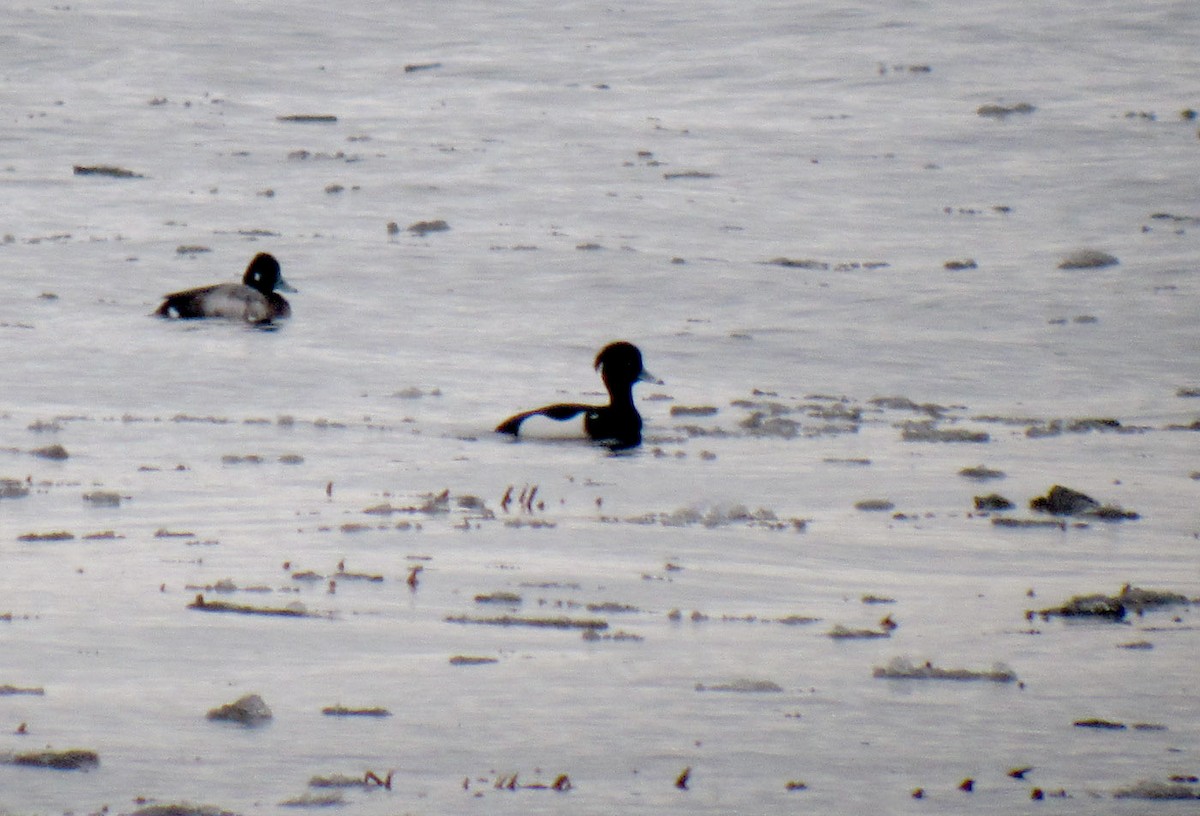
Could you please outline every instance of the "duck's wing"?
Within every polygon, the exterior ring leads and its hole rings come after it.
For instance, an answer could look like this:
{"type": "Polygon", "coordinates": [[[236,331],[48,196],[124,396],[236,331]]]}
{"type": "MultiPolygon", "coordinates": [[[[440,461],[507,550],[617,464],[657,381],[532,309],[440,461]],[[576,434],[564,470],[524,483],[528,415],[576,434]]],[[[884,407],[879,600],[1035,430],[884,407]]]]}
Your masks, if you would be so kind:
{"type": "Polygon", "coordinates": [[[186,319],[201,318],[222,318],[240,320],[257,323],[269,320],[272,315],[270,304],[260,292],[242,284],[224,283],[188,290],[167,295],[163,303],[155,313],[166,318],[173,316],[186,319]]]}
{"type": "Polygon", "coordinates": [[[595,406],[580,404],[561,403],[547,406],[515,415],[507,419],[495,428],[496,432],[510,434],[514,436],[518,435],[521,423],[533,416],[542,416],[559,421],[566,421],[572,419],[582,413],[593,410],[595,406]]]}
{"type": "Polygon", "coordinates": [[[217,284],[168,294],[164,297],[164,301],[156,311],[155,315],[163,317],[176,317],[186,319],[201,318],[206,316],[203,310],[203,305],[207,296],[221,285],[217,284]]]}

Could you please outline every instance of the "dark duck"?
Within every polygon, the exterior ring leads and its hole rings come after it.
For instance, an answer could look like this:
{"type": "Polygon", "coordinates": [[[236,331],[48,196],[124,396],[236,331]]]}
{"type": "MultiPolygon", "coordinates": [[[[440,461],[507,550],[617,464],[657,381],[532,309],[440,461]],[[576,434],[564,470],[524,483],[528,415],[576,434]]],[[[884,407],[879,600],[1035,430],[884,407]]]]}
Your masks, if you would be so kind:
{"type": "Polygon", "coordinates": [[[641,443],[642,420],[635,406],[632,391],[634,384],[640,381],[659,382],[645,370],[640,350],[630,342],[618,341],[605,346],[595,358],[594,367],[599,371],[610,398],[609,404],[600,406],[570,403],[553,404],[514,415],[497,426],[496,431],[517,436],[524,421],[533,416],[541,416],[560,421],[568,421],[583,413],[585,431],[590,438],[613,449],[623,449],[635,447],[641,443]]]}
{"type": "Polygon", "coordinates": [[[163,317],[174,317],[183,319],[220,318],[244,321],[254,324],[265,324],[277,319],[289,317],[292,309],[286,299],[276,291],[296,292],[283,278],[278,260],[269,253],[259,253],[251,261],[246,269],[241,283],[221,283],[169,294],[154,314],[163,317]]]}

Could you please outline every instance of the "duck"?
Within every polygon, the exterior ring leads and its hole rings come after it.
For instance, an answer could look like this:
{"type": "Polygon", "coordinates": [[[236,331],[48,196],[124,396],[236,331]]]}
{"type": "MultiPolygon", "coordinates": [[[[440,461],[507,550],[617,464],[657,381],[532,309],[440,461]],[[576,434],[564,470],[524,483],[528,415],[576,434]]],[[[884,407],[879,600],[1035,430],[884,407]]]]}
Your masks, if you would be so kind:
{"type": "Polygon", "coordinates": [[[241,283],[221,283],[168,294],[154,315],[176,319],[222,318],[245,321],[254,324],[265,324],[277,319],[290,317],[291,305],[276,290],[292,293],[297,291],[283,279],[279,262],[271,253],[262,252],[255,255],[245,270],[241,283]]]}
{"type": "Polygon", "coordinates": [[[522,422],[533,416],[542,416],[559,421],[568,421],[583,413],[585,431],[589,438],[614,450],[633,448],[641,444],[642,419],[634,404],[632,390],[634,385],[641,381],[662,384],[644,368],[642,355],[637,346],[625,341],[616,341],[605,346],[596,356],[594,364],[609,394],[609,404],[601,406],[571,403],[558,403],[519,413],[503,421],[495,430],[499,433],[518,436],[522,422]]]}

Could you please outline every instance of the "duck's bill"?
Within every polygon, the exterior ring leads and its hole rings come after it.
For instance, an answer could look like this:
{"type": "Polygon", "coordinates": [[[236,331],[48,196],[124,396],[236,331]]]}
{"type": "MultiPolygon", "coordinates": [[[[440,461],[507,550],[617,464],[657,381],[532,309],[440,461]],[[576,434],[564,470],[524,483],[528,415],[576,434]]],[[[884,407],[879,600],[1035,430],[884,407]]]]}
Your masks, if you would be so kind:
{"type": "Polygon", "coordinates": [[[275,290],[290,293],[296,293],[299,291],[292,286],[281,276],[277,279],[275,290]]]}
{"type": "Polygon", "coordinates": [[[640,381],[658,385],[664,385],[663,381],[655,377],[649,372],[643,369],[637,379],[640,381]]]}

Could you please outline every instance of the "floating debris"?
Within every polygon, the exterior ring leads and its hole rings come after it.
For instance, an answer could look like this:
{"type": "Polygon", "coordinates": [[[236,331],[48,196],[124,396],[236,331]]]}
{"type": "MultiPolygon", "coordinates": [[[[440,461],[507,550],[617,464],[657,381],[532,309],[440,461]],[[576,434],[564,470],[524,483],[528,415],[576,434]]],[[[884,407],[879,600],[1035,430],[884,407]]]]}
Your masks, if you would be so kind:
{"type": "Polygon", "coordinates": [[[716,174],[708,171],[690,170],[683,171],[667,172],[663,174],[663,178],[667,181],[681,179],[711,179],[716,177],[716,174]]]}
{"type": "Polygon", "coordinates": [[[633,633],[620,630],[614,632],[602,634],[594,629],[587,629],[582,632],[581,638],[586,641],[638,642],[642,642],[645,640],[644,636],[633,633]]]}
{"type": "Polygon", "coordinates": [[[684,768],[675,781],[675,788],[682,790],[688,790],[688,785],[692,768],[689,766],[684,768]]]}
{"type": "Polygon", "coordinates": [[[801,615],[791,615],[775,619],[773,622],[788,626],[805,625],[820,622],[821,618],[801,615]]]}
{"type": "Polygon", "coordinates": [[[1005,478],[1006,474],[1002,471],[991,469],[982,465],[964,468],[957,473],[962,477],[979,481],[985,481],[1005,478]]]}
{"type": "Polygon", "coordinates": [[[1110,254],[1092,249],[1084,249],[1067,256],[1058,265],[1057,269],[1064,270],[1095,269],[1114,266],[1120,263],[1119,259],[1110,254]]]}
{"type": "Polygon", "coordinates": [[[680,508],[670,513],[648,513],[638,516],[621,519],[602,517],[603,521],[613,522],[620,521],[631,524],[642,525],[660,524],[667,527],[684,527],[698,524],[711,529],[737,524],[744,524],[748,526],[776,530],[792,529],[803,532],[808,521],[799,518],[781,519],[771,510],[761,507],[752,511],[744,505],[738,504],[725,508],[711,507],[704,511],[691,507],[680,508]]]}
{"type": "Polygon", "coordinates": [[[716,406],[685,406],[678,405],[670,407],[670,416],[702,417],[715,416],[719,410],[716,406]]]}
{"type": "Polygon", "coordinates": [[[821,271],[827,271],[830,267],[829,263],[813,259],[800,259],[784,257],[778,257],[765,262],[766,264],[780,266],[786,268],[790,268],[821,271]]]}
{"type": "Polygon", "coordinates": [[[359,581],[373,583],[381,583],[385,580],[383,575],[357,572],[339,571],[331,576],[338,581],[359,581]]]}
{"type": "Polygon", "coordinates": [[[27,767],[35,767],[59,770],[89,770],[99,766],[99,757],[96,751],[81,749],[69,749],[61,751],[47,750],[16,754],[12,753],[0,754],[0,764],[6,764],[27,767]]]}
{"type": "Polygon", "coordinates": [[[262,456],[255,454],[248,454],[244,455],[234,454],[227,454],[221,456],[221,462],[226,465],[249,464],[261,464],[264,460],[262,456]]]}
{"type": "Polygon", "coordinates": [[[19,498],[28,496],[30,491],[26,483],[15,479],[4,478],[0,480],[0,499],[9,498],[19,498]]]}
{"type": "Polygon", "coordinates": [[[273,715],[270,709],[262,698],[257,694],[248,694],[231,703],[217,707],[209,711],[206,716],[208,720],[233,722],[250,726],[259,725],[271,719],[273,715]]]}
{"type": "Polygon", "coordinates": [[[83,494],[83,499],[88,502],[96,506],[113,507],[119,507],[123,497],[118,492],[98,490],[83,494]]]}
{"type": "Polygon", "coordinates": [[[73,540],[76,537],[71,533],[67,531],[52,531],[54,532],[36,533],[28,533],[18,536],[18,541],[29,542],[49,542],[73,540]]]}
{"type": "Polygon", "coordinates": [[[337,151],[333,153],[320,152],[314,153],[304,149],[301,149],[290,152],[286,157],[290,160],[306,161],[310,160],[319,161],[331,160],[335,161],[354,162],[360,160],[355,156],[349,156],[343,151],[337,151]]]}
{"type": "MultiPolygon", "coordinates": [[[[549,784],[538,782],[523,784],[518,783],[519,773],[498,775],[492,785],[495,790],[517,791],[522,790],[534,790],[562,792],[570,791],[573,786],[567,774],[560,774],[549,784]]],[[[469,781],[464,779],[463,788],[468,789],[469,781]]]]}
{"type": "Polygon", "coordinates": [[[1038,614],[1044,619],[1048,619],[1053,616],[1066,617],[1088,617],[1106,619],[1117,621],[1123,620],[1126,613],[1126,608],[1119,598],[1107,596],[1100,594],[1094,594],[1083,596],[1075,596],[1060,606],[1041,610],[1038,614]]]}
{"type": "Polygon", "coordinates": [[[475,595],[474,602],[482,604],[497,604],[520,605],[523,601],[522,596],[516,593],[502,591],[489,594],[475,595]]]}
{"type": "Polygon", "coordinates": [[[81,176],[101,176],[126,179],[139,178],[145,178],[142,174],[117,166],[107,165],[73,165],[73,171],[74,175],[81,176]]]}
{"type": "Polygon", "coordinates": [[[990,434],[982,431],[974,431],[963,428],[937,428],[931,420],[920,422],[905,422],[902,427],[902,441],[962,443],[969,443],[980,444],[990,442],[990,434]]]}
{"type": "Polygon", "coordinates": [[[455,655],[449,658],[449,664],[458,666],[463,665],[467,666],[495,664],[499,662],[498,658],[479,656],[455,655]]]}
{"type": "MultiPolygon", "coordinates": [[[[327,776],[317,776],[311,777],[308,783],[309,787],[320,788],[366,788],[378,785],[367,776],[378,778],[374,773],[368,772],[362,776],[352,776],[341,774],[334,774],[327,776]]],[[[390,788],[391,773],[386,780],[390,788]]]]}
{"type": "Polygon", "coordinates": [[[1173,423],[1166,426],[1166,430],[1179,431],[1200,431],[1200,418],[1188,424],[1184,425],[1173,423]]]}
{"type": "Polygon", "coordinates": [[[1013,114],[1030,114],[1036,111],[1036,107],[1029,103],[1025,102],[1021,102],[1008,106],[997,104],[986,104],[979,107],[976,112],[978,116],[1004,119],[1013,114]]]}
{"type": "MultiPolygon", "coordinates": [[[[1185,596],[1174,592],[1142,589],[1125,584],[1116,596],[1107,596],[1100,593],[1073,597],[1061,606],[1041,610],[1037,613],[1044,619],[1052,617],[1093,617],[1119,621],[1123,620],[1128,610],[1140,615],[1147,610],[1165,606],[1189,605],[1191,601],[1185,596]]],[[[1030,618],[1035,613],[1027,612],[1025,617],[1030,618]]]]}
{"type": "Polygon", "coordinates": [[[999,663],[995,664],[992,669],[980,671],[965,669],[944,669],[933,665],[929,662],[918,665],[905,658],[899,657],[892,659],[886,667],[877,667],[872,671],[875,678],[896,679],[927,679],[969,681],[979,680],[1006,683],[1017,681],[1017,676],[1011,669],[999,663]]]}
{"type": "Polygon", "coordinates": [[[977,268],[977,264],[974,259],[968,258],[966,259],[960,259],[948,260],[943,265],[944,269],[951,271],[955,271],[972,270],[977,268]]]}
{"type": "Polygon", "coordinates": [[[339,705],[322,708],[322,714],[326,716],[345,717],[363,717],[384,718],[392,716],[391,712],[387,709],[382,707],[360,708],[349,708],[339,705]]]}
{"type": "Polygon", "coordinates": [[[282,122],[303,123],[336,123],[338,119],[337,115],[327,114],[292,114],[276,116],[277,120],[282,122]]]}
{"type": "Polygon", "coordinates": [[[106,530],[89,533],[82,535],[82,539],[91,541],[100,540],[116,540],[125,538],[125,536],[118,534],[112,530],[106,530]]]}
{"type": "Polygon", "coordinates": [[[344,805],[346,801],[341,791],[331,791],[333,792],[318,793],[306,792],[293,798],[280,801],[279,805],[283,807],[326,807],[344,805]]]}
{"type": "Polygon", "coordinates": [[[1127,511],[1113,505],[1103,505],[1089,496],[1078,491],[1059,485],[1053,485],[1045,496],[1036,497],[1030,501],[1030,508],[1035,511],[1060,516],[1088,516],[1108,521],[1135,520],[1139,518],[1139,514],[1127,511]]]}
{"type": "Polygon", "coordinates": [[[1065,522],[1056,520],[1036,519],[1022,519],[1006,517],[996,517],[991,519],[993,526],[1020,528],[1042,528],[1053,527],[1061,530],[1065,530],[1066,526],[1065,522]]]}
{"type": "Polygon", "coordinates": [[[437,515],[450,512],[450,493],[448,489],[435,494],[431,493],[423,496],[424,501],[419,505],[413,505],[397,507],[388,502],[365,508],[362,512],[369,515],[413,514],[437,515]]]}
{"type": "Polygon", "coordinates": [[[1127,727],[1124,723],[1095,718],[1074,721],[1073,726],[1081,728],[1090,728],[1104,730],[1125,730],[1127,727]]]}
{"type": "Polygon", "coordinates": [[[836,639],[869,639],[890,638],[890,630],[855,629],[851,629],[838,624],[826,633],[829,638],[836,639]]]}
{"type": "Polygon", "coordinates": [[[443,620],[452,623],[505,626],[525,626],[543,628],[566,629],[584,629],[603,630],[608,628],[608,622],[601,619],[575,619],[566,617],[542,618],[521,617],[509,615],[487,618],[462,615],[460,616],[447,616],[443,620]]]}
{"type": "Polygon", "coordinates": [[[1015,506],[1010,500],[998,494],[994,493],[983,496],[975,496],[973,501],[975,510],[984,512],[989,511],[999,511],[1011,509],[1015,506]]]}
{"type": "Polygon", "coordinates": [[[797,259],[785,257],[777,257],[762,263],[789,268],[794,268],[818,271],[827,271],[831,269],[838,272],[865,270],[871,271],[889,267],[890,263],[882,261],[845,261],[832,263],[811,259],[797,259]]]}
{"type": "Polygon", "coordinates": [[[740,678],[726,682],[714,684],[697,683],[694,688],[698,692],[722,692],[745,693],[775,693],[782,692],[783,688],[773,681],[747,678],[740,678]]]}
{"type": "Polygon", "coordinates": [[[906,397],[898,396],[890,397],[875,397],[868,401],[870,405],[887,410],[905,410],[917,413],[923,413],[934,419],[942,418],[949,411],[946,407],[932,403],[917,403],[906,397]]]}
{"type": "Polygon", "coordinates": [[[1121,799],[1164,800],[1193,800],[1200,799],[1200,789],[1191,784],[1142,780],[1130,787],[1116,790],[1113,794],[1114,798],[1121,799]]]}
{"type": "MultiPolygon", "coordinates": [[[[48,422],[39,419],[32,422],[27,428],[29,431],[37,433],[52,433],[61,431],[63,427],[56,419],[48,422]]],[[[46,300],[58,300],[58,295],[44,291],[39,297],[39,299],[46,300]]]]}
{"type": "Polygon", "coordinates": [[[1187,605],[1191,602],[1187,597],[1181,594],[1168,591],[1150,590],[1134,587],[1126,583],[1119,592],[1118,597],[1124,604],[1128,608],[1139,614],[1144,610],[1164,606],[1187,605]]]}
{"type": "MultiPolygon", "coordinates": [[[[190,591],[197,591],[229,593],[238,592],[241,588],[230,578],[222,578],[211,584],[201,585],[187,584],[184,588],[190,591]]],[[[263,586],[247,587],[244,591],[250,591],[271,592],[270,588],[263,586]]]]}
{"type": "Polygon", "coordinates": [[[225,417],[209,416],[197,416],[185,414],[176,414],[171,419],[172,422],[186,423],[196,423],[220,425],[230,424],[231,420],[225,417]]]}
{"type": "Polygon", "coordinates": [[[319,617],[314,613],[308,612],[302,603],[296,602],[286,607],[259,607],[220,601],[206,600],[202,594],[198,594],[193,602],[186,607],[197,611],[283,617],[319,617]]]}
{"type": "Polygon", "coordinates": [[[442,63],[438,62],[430,62],[428,63],[416,63],[406,64],[403,69],[405,73],[412,73],[422,71],[434,70],[442,67],[442,63]]]}
{"type": "Polygon", "coordinates": [[[532,529],[556,529],[557,523],[552,521],[540,519],[528,519],[516,518],[514,519],[505,519],[503,523],[505,527],[515,529],[527,528],[532,529]]]}
{"type": "Polygon", "coordinates": [[[438,219],[436,220],[427,220],[415,222],[407,227],[407,231],[422,237],[430,233],[449,231],[451,226],[444,220],[438,219]]]}
{"type": "Polygon", "coordinates": [[[598,603],[588,603],[585,607],[588,612],[595,613],[634,613],[641,612],[641,609],[633,605],[614,602],[602,602],[598,603]]]}
{"type": "Polygon", "coordinates": [[[867,512],[885,512],[895,509],[895,504],[886,499],[868,499],[856,502],[854,506],[856,510],[867,512]]]}
{"type": "Polygon", "coordinates": [[[70,457],[65,447],[60,444],[54,444],[45,447],[31,450],[30,454],[37,457],[57,461],[65,460],[70,457]]]}
{"type": "Polygon", "coordinates": [[[8,684],[0,685],[0,696],[15,696],[19,695],[44,696],[45,692],[43,687],[19,687],[8,684]]]}
{"type": "Polygon", "coordinates": [[[212,805],[197,805],[185,802],[148,805],[134,811],[130,816],[239,816],[235,813],[212,805]]]}

